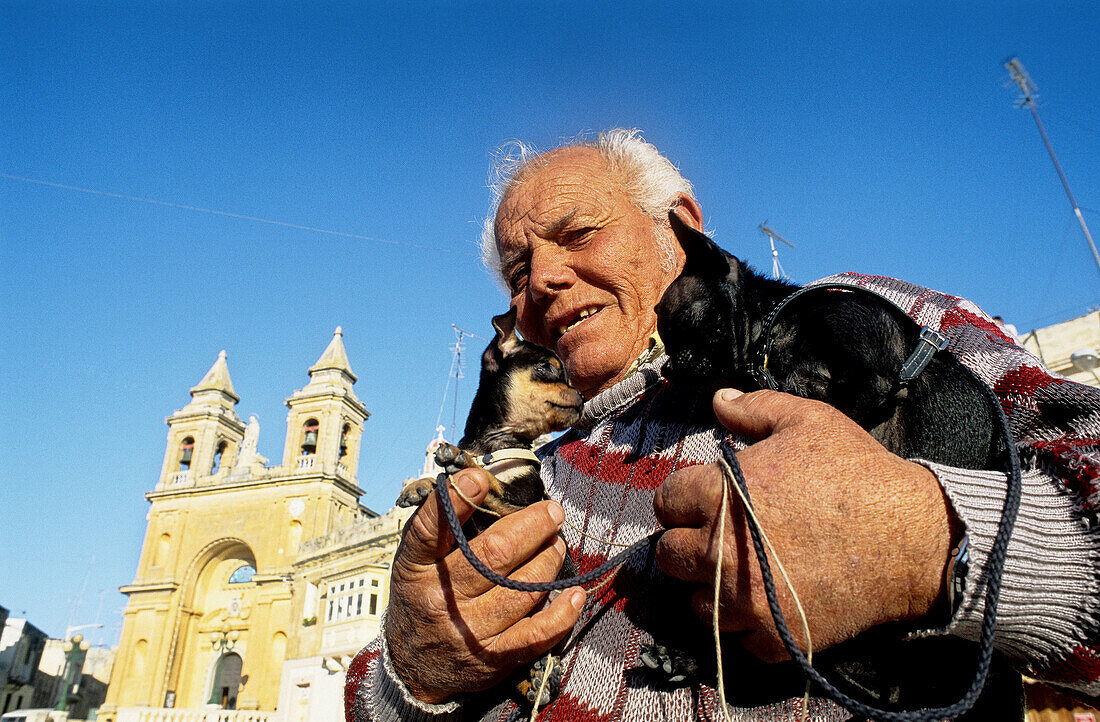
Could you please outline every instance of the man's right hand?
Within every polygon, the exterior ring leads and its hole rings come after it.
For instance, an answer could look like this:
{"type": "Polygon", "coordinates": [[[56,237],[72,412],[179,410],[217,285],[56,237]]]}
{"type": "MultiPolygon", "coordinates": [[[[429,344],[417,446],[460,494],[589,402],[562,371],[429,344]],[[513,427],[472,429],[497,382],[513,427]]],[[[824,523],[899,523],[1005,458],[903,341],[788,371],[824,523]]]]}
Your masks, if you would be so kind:
{"type": "MultiPolygon", "coordinates": [[[[473,569],[456,547],[444,516],[436,489],[406,526],[392,568],[390,599],[386,615],[386,639],[393,668],[409,690],[419,701],[442,704],[456,695],[490,688],[522,664],[533,662],[566,636],[576,623],[586,595],[580,587],[565,590],[551,604],[531,615],[548,593],[517,592],[494,585],[473,569]]],[[[547,581],[555,579],[564,557],[565,545],[557,533],[565,513],[555,501],[544,501],[501,519],[470,542],[477,556],[496,572],[520,581],[547,581]]],[[[481,469],[467,469],[452,478],[469,500],[479,504],[488,491],[489,475],[481,469]]],[[[472,511],[471,505],[449,488],[458,517],[464,522],[472,511]]]]}

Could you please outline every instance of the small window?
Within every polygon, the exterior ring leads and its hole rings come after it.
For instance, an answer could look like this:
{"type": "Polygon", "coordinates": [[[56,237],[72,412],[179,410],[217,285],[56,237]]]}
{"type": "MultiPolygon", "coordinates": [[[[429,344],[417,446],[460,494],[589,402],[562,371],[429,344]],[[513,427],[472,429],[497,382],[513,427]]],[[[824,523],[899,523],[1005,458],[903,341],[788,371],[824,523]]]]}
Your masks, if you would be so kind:
{"type": "Polygon", "coordinates": [[[229,584],[238,584],[249,583],[253,581],[253,577],[256,571],[254,567],[246,564],[239,567],[233,572],[228,581],[229,584]]]}
{"type": "Polygon", "coordinates": [[[373,616],[377,614],[377,610],[378,594],[371,594],[369,602],[369,615],[373,616]]]}
{"type": "Polygon", "coordinates": [[[192,462],[194,447],[194,439],[189,436],[184,438],[181,443],[181,447],[179,467],[179,471],[189,471],[192,462]]]}
{"type": "Polygon", "coordinates": [[[371,584],[374,588],[379,586],[379,580],[376,578],[372,578],[371,580],[371,584]]]}
{"type": "Polygon", "coordinates": [[[356,609],[356,616],[361,615],[362,611],[363,594],[359,593],[357,598],[356,609]]]}

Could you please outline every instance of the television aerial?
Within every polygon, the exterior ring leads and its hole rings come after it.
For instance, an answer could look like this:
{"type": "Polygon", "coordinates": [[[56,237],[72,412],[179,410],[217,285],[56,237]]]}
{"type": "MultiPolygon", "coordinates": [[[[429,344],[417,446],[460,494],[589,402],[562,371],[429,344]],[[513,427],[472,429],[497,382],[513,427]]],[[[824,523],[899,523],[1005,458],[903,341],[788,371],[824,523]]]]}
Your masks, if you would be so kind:
{"type": "Polygon", "coordinates": [[[784,270],[779,260],[778,252],[775,242],[777,240],[790,247],[795,249],[795,245],[775,232],[766,225],[767,220],[759,224],[759,230],[768,237],[771,249],[772,259],[772,274],[774,279],[778,280],[780,279],[789,280],[789,277],[784,270]]]}

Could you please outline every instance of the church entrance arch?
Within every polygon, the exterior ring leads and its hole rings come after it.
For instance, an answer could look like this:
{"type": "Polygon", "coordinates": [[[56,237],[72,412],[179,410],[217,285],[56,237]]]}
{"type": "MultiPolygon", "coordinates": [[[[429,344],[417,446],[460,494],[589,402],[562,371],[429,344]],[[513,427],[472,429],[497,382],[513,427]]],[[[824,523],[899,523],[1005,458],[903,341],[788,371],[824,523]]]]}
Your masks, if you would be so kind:
{"type": "Polygon", "coordinates": [[[182,594],[182,606],[187,613],[179,632],[178,670],[179,706],[194,707],[211,706],[223,709],[236,709],[239,695],[253,696],[247,689],[250,675],[243,668],[243,657],[251,652],[263,655],[263,644],[257,650],[251,632],[258,591],[254,578],[258,564],[251,547],[240,538],[222,538],[206,545],[192,560],[182,594]]]}

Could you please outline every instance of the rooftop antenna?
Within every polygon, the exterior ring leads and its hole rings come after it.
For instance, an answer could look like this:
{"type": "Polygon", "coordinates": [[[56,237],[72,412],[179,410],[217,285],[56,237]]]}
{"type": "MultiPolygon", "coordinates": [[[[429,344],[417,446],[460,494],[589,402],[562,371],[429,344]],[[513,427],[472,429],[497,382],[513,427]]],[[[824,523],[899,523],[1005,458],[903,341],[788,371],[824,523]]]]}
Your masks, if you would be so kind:
{"type": "Polygon", "coordinates": [[[759,226],[760,231],[769,238],[772,257],[772,272],[773,278],[777,280],[782,279],[789,280],[789,277],[781,266],[775,242],[777,240],[792,248],[795,248],[794,244],[788,241],[775,232],[766,225],[767,221],[763,221],[759,226]]]}
{"type": "Polygon", "coordinates": [[[1097,266],[1100,270],[1100,257],[1080,209],[1073,195],[1065,175],[1059,163],[1052,146],[1039,117],[1035,100],[1037,96],[1037,87],[1034,83],[1018,58],[1013,56],[1005,61],[1004,65],[1009,71],[1012,80],[1019,87],[1021,94],[1017,103],[1017,107],[1027,107],[1031,112],[1078,221],[1087,240],[1097,266]]]}
{"type": "Polygon", "coordinates": [[[458,383],[463,377],[462,368],[463,354],[465,350],[465,345],[463,341],[466,336],[477,338],[481,337],[452,323],[451,325],[456,335],[456,341],[448,347],[452,350],[452,360],[444,393],[437,419],[436,426],[440,427],[447,394],[450,387],[451,378],[455,379],[450,439],[456,440],[455,434],[457,411],[458,383]]]}

